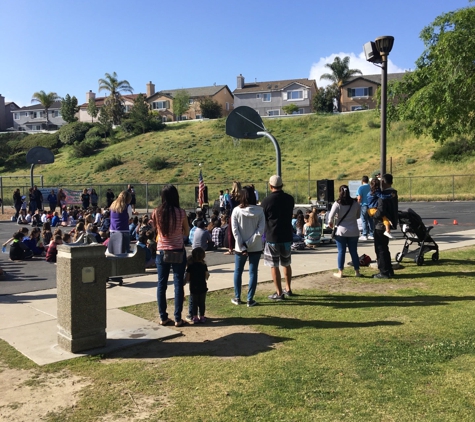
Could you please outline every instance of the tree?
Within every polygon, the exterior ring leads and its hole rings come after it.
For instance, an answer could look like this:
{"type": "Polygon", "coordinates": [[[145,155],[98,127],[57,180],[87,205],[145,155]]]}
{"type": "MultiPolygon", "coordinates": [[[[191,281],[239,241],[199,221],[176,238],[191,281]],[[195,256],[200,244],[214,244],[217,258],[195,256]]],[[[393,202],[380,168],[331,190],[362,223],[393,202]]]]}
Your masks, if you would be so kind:
{"type": "Polygon", "coordinates": [[[92,118],[91,122],[93,123],[94,122],[94,118],[96,118],[99,112],[99,109],[96,104],[95,99],[91,98],[90,98],[88,103],[87,112],[91,117],[92,118]]]}
{"type": "Polygon", "coordinates": [[[112,117],[108,108],[103,106],[99,115],[98,120],[99,124],[102,128],[107,137],[110,132],[111,132],[112,128],[112,117]]]}
{"type": "Polygon", "coordinates": [[[291,115],[298,112],[298,106],[292,103],[286,106],[283,106],[282,109],[286,114],[291,115]]]}
{"type": "Polygon", "coordinates": [[[338,97],[338,90],[335,86],[331,85],[324,88],[318,88],[313,100],[313,108],[315,112],[320,113],[332,113],[334,110],[334,99],[338,97]]]}
{"type": "Polygon", "coordinates": [[[454,136],[474,136],[475,130],[475,7],[469,7],[440,15],[428,26],[423,29],[420,36],[425,46],[425,50],[416,62],[416,70],[405,74],[402,80],[389,85],[388,92],[388,115],[388,121],[404,120],[409,122],[409,128],[416,136],[429,135],[436,141],[442,142],[454,136]]]}
{"type": "Polygon", "coordinates": [[[68,93],[62,100],[61,105],[61,115],[64,121],[71,123],[76,121],[79,119],[75,115],[79,110],[77,98],[75,96],[71,97],[68,93]]]}
{"type": "Polygon", "coordinates": [[[201,112],[202,117],[210,119],[216,119],[222,117],[222,108],[220,104],[216,101],[212,100],[211,98],[207,97],[208,98],[203,98],[199,100],[201,112]]]}
{"type": "Polygon", "coordinates": [[[176,120],[181,120],[181,116],[189,109],[189,102],[190,98],[189,93],[185,90],[181,90],[179,91],[178,91],[173,99],[173,113],[175,114],[176,120]]]}
{"type": "Polygon", "coordinates": [[[122,95],[122,92],[126,92],[133,93],[133,89],[127,80],[119,80],[115,71],[113,74],[106,73],[104,79],[99,79],[99,92],[104,90],[109,92],[109,96],[105,99],[103,109],[107,108],[114,125],[119,125],[124,114],[124,107],[122,95]]]}
{"type": "Polygon", "coordinates": [[[38,91],[33,94],[32,98],[32,102],[37,102],[41,103],[45,110],[46,120],[46,129],[48,129],[49,125],[48,111],[50,107],[54,104],[55,101],[60,100],[60,97],[55,92],[51,92],[47,94],[43,91],[38,91]]]}
{"type": "Polygon", "coordinates": [[[150,113],[150,106],[146,103],[144,95],[140,93],[135,100],[129,118],[133,123],[135,131],[144,133],[148,131],[150,124],[150,122],[153,117],[150,113]]]}
{"type": "Polygon", "coordinates": [[[331,69],[332,73],[326,73],[320,76],[320,80],[324,79],[333,82],[333,84],[338,90],[338,95],[337,99],[338,103],[338,111],[342,112],[341,111],[341,103],[342,85],[346,83],[351,77],[357,74],[362,74],[361,70],[355,69],[349,69],[349,64],[350,58],[351,57],[347,56],[343,58],[343,60],[339,57],[335,57],[334,62],[330,64],[328,63],[324,66],[331,69]]]}

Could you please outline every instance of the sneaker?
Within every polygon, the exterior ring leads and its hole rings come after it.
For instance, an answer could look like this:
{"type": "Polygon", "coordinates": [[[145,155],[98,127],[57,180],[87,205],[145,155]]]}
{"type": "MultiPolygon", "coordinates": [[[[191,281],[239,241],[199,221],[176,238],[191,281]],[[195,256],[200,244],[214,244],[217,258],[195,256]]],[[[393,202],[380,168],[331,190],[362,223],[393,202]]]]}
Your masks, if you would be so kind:
{"type": "Polygon", "coordinates": [[[253,307],[259,304],[254,300],[251,300],[247,302],[247,307],[253,307]]]}
{"type": "Polygon", "coordinates": [[[368,237],[364,235],[360,236],[358,240],[361,241],[367,241],[368,239],[368,237]]]}
{"type": "Polygon", "coordinates": [[[273,294],[268,296],[268,300],[269,299],[276,301],[279,301],[284,300],[285,297],[284,294],[278,295],[277,292],[273,294]]]}
{"type": "Polygon", "coordinates": [[[195,315],[192,319],[193,324],[198,324],[200,321],[198,317],[196,316],[195,315]]]}
{"type": "Polygon", "coordinates": [[[242,303],[240,299],[238,298],[234,298],[230,300],[232,301],[231,302],[235,305],[240,305],[242,303]]]}
{"type": "Polygon", "coordinates": [[[374,240],[374,236],[369,235],[368,238],[368,240],[374,240]]]}
{"type": "Polygon", "coordinates": [[[343,278],[343,275],[340,273],[333,273],[333,276],[337,278],[343,278]]]}
{"type": "Polygon", "coordinates": [[[391,239],[394,239],[394,237],[390,232],[386,232],[385,230],[384,234],[385,236],[391,239]]]}
{"type": "Polygon", "coordinates": [[[206,323],[206,318],[205,316],[201,316],[199,320],[200,323],[206,323]]]}
{"type": "Polygon", "coordinates": [[[283,295],[290,297],[290,296],[294,296],[293,292],[290,290],[287,291],[286,289],[283,289],[283,295]]]}
{"type": "Polygon", "coordinates": [[[191,315],[187,315],[186,317],[185,315],[185,319],[184,317],[185,321],[186,321],[190,323],[194,322],[193,321],[193,317],[191,315]]]}

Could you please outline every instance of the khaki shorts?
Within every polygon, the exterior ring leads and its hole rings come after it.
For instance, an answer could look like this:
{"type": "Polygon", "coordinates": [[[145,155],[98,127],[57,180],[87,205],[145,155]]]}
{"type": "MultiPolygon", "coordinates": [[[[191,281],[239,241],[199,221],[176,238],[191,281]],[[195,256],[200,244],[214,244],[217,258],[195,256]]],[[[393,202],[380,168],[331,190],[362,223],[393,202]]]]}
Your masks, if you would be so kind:
{"type": "Polygon", "coordinates": [[[264,265],[271,267],[280,267],[279,266],[287,267],[291,265],[291,242],[286,242],[282,243],[266,243],[264,253],[264,265]]]}

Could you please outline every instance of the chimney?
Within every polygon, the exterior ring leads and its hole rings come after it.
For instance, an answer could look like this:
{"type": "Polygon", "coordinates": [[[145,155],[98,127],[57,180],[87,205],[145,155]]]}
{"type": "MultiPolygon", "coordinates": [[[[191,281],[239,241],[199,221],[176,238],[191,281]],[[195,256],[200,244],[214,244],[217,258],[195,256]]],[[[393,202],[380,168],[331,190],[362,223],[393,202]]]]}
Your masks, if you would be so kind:
{"type": "Polygon", "coordinates": [[[95,99],[96,94],[91,91],[93,90],[91,90],[87,93],[86,94],[86,102],[89,102],[90,99],[95,99]]]}
{"type": "Polygon", "coordinates": [[[241,73],[237,78],[237,89],[242,89],[244,86],[244,78],[241,73]]]}
{"type": "Polygon", "coordinates": [[[147,97],[149,97],[155,94],[155,84],[154,84],[150,81],[146,86],[147,97]]]}

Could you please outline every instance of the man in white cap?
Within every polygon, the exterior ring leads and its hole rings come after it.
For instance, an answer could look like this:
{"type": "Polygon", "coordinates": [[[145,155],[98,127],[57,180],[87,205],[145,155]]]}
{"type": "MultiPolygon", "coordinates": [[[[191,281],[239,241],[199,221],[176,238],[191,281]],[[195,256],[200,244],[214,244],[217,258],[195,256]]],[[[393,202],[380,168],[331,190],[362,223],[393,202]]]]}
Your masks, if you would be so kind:
{"type": "Polygon", "coordinates": [[[269,182],[271,194],[262,201],[261,205],[264,210],[266,225],[265,223],[266,244],[264,252],[264,265],[271,267],[271,272],[276,292],[268,297],[273,301],[283,300],[285,296],[292,296],[291,283],[292,272],[291,267],[291,245],[293,237],[293,232],[291,223],[294,206],[294,198],[282,190],[283,185],[281,177],[277,175],[270,176],[269,182]],[[282,290],[281,275],[279,265],[283,267],[283,273],[286,284],[286,288],[282,290]]]}

